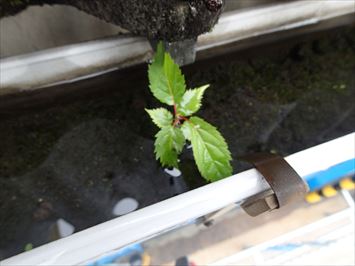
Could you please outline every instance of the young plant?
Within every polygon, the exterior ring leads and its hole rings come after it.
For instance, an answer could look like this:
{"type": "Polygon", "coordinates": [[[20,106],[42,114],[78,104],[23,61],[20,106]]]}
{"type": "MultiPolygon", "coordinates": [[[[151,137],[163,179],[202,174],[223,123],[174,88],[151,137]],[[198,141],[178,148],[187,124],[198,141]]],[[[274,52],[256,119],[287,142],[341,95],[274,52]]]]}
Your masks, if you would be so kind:
{"type": "Polygon", "coordinates": [[[160,41],[152,63],[149,65],[148,74],[150,84],[149,87],[153,95],[161,102],[173,107],[173,113],[164,108],[151,109],[151,110],[146,109],[152,120],[161,130],[156,134],[155,147],[156,160],[160,160],[162,166],[178,168],[178,156],[182,151],[185,144],[186,140],[191,141],[195,161],[202,176],[209,181],[215,181],[231,175],[232,169],[230,162],[232,158],[225,140],[216,128],[201,118],[192,115],[200,109],[203,95],[209,85],[205,85],[198,88],[186,90],[185,78],[177,64],[175,64],[170,55],[164,51],[162,43],[160,41]]]}

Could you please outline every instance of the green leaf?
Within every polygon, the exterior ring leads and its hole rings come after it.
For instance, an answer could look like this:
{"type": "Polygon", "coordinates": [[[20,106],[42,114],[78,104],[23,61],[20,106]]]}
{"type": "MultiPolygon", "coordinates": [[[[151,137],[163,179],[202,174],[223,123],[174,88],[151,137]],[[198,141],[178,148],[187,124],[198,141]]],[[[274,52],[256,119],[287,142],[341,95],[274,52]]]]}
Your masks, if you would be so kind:
{"type": "Polygon", "coordinates": [[[182,150],[185,143],[185,139],[183,134],[180,128],[178,128],[171,126],[163,127],[156,135],[155,148],[156,160],[160,159],[161,164],[164,166],[178,167],[178,163],[177,156],[182,150]]]}
{"type": "Polygon", "coordinates": [[[198,88],[191,90],[187,90],[184,94],[180,103],[178,106],[178,113],[179,113],[185,116],[189,116],[196,112],[200,109],[201,105],[201,101],[203,97],[204,92],[209,86],[210,85],[205,85],[198,88]]]}
{"type": "Polygon", "coordinates": [[[232,160],[230,152],[224,139],[216,128],[202,119],[197,117],[193,117],[187,122],[184,123],[189,125],[188,126],[190,130],[192,147],[195,160],[198,168],[202,176],[209,181],[215,181],[230,176],[233,170],[229,162],[232,160]]]}
{"type": "Polygon", "coordinates": [[[148,71],[148,75],[150,84],[149,86],[152,93],[158,100],[169,105],[173,105],[181,101],[182,96],[184,93],[186,88],[184,75],[183,76],[179,67],[173,60],[169,54],[164,52],[163,46],[161,42],[158,45],[157,51],[154,57],[153,62],[149,67],[148,71]]]}
{"type": "Polygon", "coordinates": [[[173,115],[167,109],[163,108],[156,108],[158,109],[154,109],[148,110],[150,109],[145,109],[150,116],[153,122],[160,128],[162,128],[171,125],[173,120],[173,115]]]}
{"type": "Polygon", "coordinates": [[[184,122],[181,127],[181,129],[186,140],[192,141],[191,140],[191,134],[192,136],[191,129],[191,124],[187,122],[184,122]]]}

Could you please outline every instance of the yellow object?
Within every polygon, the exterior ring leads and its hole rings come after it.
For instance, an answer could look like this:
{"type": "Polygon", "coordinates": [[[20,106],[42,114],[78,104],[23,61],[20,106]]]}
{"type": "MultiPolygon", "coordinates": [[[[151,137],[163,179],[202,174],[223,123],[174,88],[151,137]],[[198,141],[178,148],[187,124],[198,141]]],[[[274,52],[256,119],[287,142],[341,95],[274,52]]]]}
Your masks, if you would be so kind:
{"type": "Polygon", "coordinates": [[[339,182],[339,186],[343,189],[347,190],[351,190],[355,189],[355,185],[354,181],[350,178],[346,178],[344,179],[339,182]]]}
{"type": "Polygon", "coordinates": [[[310,192],[312,193],[308,193],[305,198],[308,203],[316,203],[320,201],[321,201],[322,198],[321,197],[318,193],[319,192],[310,192]]]}
{"type": "Polygon", "coordinates": [[[332,197],[336,195],[337,194],[337,190],[333,187],[330,185],[328,185],[322,188],[322,192],[323,196],[328,197],[332,197]]]}
{"type": "Polygon", "coordinates": [[[151,261],[151,257],[146,253],[144,253],[142,257],[142,266],[150,266],[151,264],[150,265],[151,261]]]}

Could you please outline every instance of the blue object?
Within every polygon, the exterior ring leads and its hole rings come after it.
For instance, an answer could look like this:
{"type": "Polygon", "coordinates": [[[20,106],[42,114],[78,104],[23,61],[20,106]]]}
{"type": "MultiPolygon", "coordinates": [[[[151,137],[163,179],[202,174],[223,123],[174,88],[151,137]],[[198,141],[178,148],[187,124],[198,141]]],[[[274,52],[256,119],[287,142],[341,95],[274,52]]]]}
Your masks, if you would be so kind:
{"type": "Polygon", "coordinates": [[[86,265],[89,266],[101,266],[113,263],[115,261],[125,256],[132,255],[130,254],[137,253],[143,253],[144,251],[143,246],[142,248],[141,244],[132,244],[132,245],[125,247],[117,251],[116,253],[105,256],[95,261],[88,264],[86,265]]]}
{"type": "Polygon", "coordinates": [[[354,175],[355,173],[355,158],[343,162],[335,165],[325,170],[313,173],[309,175],[308,175],[304,178],[306,182],[307,182],[310,189],[310,192],[320,189],[326,185],[337,183],[341,178],[345,176],[354,175]]]}
{"type": "Polygon", "coordinates": [[[333,243],[337,241],[335,240],[328,240],[328,241],[321,242],[323,241],[309,241],[294,243],[286,243],[273,246],[267,248],[266,250],[269,251],[278,251],[283,252],[292,251],[299,248],[306,246],[317,247],[328,246],[328,245],[333,243]]]}

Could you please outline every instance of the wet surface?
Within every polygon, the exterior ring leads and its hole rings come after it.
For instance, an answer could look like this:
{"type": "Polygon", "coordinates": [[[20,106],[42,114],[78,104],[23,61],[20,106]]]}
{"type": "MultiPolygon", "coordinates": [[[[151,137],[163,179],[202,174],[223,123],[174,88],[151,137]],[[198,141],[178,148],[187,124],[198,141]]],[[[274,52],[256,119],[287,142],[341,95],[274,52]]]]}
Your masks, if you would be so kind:
{"type": "MultiPolygon", "coordinates": [[[[24,108],[26,104],[15,107],[16,112],[7,111],[0,106],[0,229],[2,233],[0,240],[0,259],[22,252],[29,242],[35,247],[55,239],[52,228],[60,217],[73,225],[77,231],[114,218],[112,211],[116,203],[125,197],[137,199],[140,208],[170,197],[185,190],[187,186],[160,168],[153,155],[153,139],[156,129],[143,109],[158,106],[149,92],[144,68],[133,80],[123,77],[107,84],[95,84],[99,89],[91,96],[64,102],[50,100],[51,106],[24,108]]],[[[237,54],[226,61],[218,60],[198,63],[185,69],[187,81],[191,87],[210,83],[211,87],[207,91],[202,110],[198,114],[218,127],[228,142],[234,158],[233,165],[236,173],[247,167],[237,160],[238,156],[257,151],[274,151],[286,155],[349,133],[355,130],[355,111],[353,105],[355,97],[355,50],[354,28],[328,32],[314,39],[282,44],[263,54],[257,48],[246,55],[237,54]]],[[[205,184],[197,172],[192,160],[191,150],[185,148],[180,169],[189,188],[194,188],[205,184]]]]}

